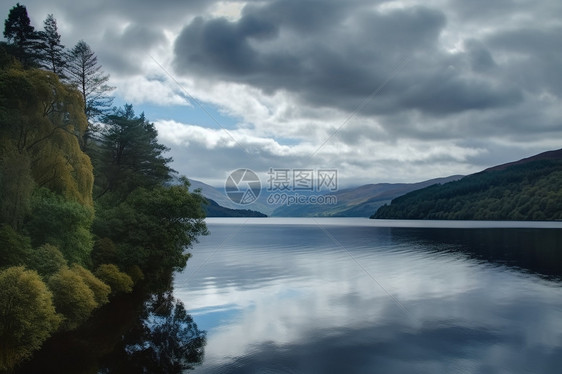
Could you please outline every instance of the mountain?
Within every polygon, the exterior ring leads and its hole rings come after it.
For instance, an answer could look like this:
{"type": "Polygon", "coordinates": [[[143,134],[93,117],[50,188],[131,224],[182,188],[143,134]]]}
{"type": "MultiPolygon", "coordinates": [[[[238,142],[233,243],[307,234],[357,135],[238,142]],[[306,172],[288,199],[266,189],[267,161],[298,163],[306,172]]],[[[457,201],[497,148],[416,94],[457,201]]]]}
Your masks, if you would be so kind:
{"type": "Polygon", "coordinates": [[[562,220],[562,149],[543,153],[517,161],[495,166],[453,182],[432,186],[409,193],[393,200],[391,204],[379,208],[371,218],[388,219],[454,219],[479,220],[562,220]]]}
{"type": "Polygon", "coordinates": [[[220,206],[232,209],[237,209],[241,207],[233,202],[222,192],[218,189],[214,187],[197,180],[189,179],[190,185],[191,183],[190,190],[200,189],[203,196],[208,199],[212,200],[220,206]]]}
{"type": "Polygon", "coordinates": [[[191,190],[200,189],[203,196],[216,202],[220,206],[227,208],[238,210],[240,209],[256,211],[267,215],[272,213],[276,206],[267,203],[267,199],[268,193],[265,189],[261,191],[260,195],[256,201],[250,204],[242,205],[234,203],[225,193],[224,189],[218,188],[212,186],[197,180],[189,179],[191,186],[191,190]]]}
{"type": "Polygon", "coordinates": [[[328,194],[337,197],[337,203],[332,205],[328,204],[316,204],[281,206],[273,211],[272,216],[299,217],[315,216],[352,217],[368,217],[381,206],[389,203],[392,199],[412,191],[432,185],[437,184],[444,183],[459,179],[463,176],[456,175],[450,177],[434,179],[422,182],[409,184],[401,183],[392,184],[388,183],[370,184],[338,191],[328,194]]]}
{"type": "Polygon", "coordinates": [[[255,211],[246,209],[232,209],[221,206],[211,199],[207,198],[208,204],[204,206],[205,211],[207,217],[266,217],[268,216],[260,212],[255,211]]]}

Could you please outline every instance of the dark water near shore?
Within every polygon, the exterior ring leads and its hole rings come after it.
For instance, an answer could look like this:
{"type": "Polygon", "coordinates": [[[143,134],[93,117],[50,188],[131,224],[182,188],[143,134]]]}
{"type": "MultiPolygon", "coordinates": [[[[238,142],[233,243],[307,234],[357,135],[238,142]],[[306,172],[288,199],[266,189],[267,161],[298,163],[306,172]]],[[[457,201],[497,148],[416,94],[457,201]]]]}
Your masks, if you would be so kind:
{"type": "Polygon", "coordinates": [[[175,276],[174,296],[183,301],[199,327],[208,332],[203,363],[195,369],[197,373],[559,373],[562,362],[562,224],[558,223],[379,221],[355,219],[243,219],[208,219],[211,236],[203,238],[192,250],[193,256],[184,272],[175,276]]]}
{"type": "Polygon", "coordinates": [[[219,373],[558,373],[562,364],[562,223],[398,221],[379,221],[363,219],[273,219],[207,219],[211,235],[203,238],[191,251],[193,255],[184,271],[175,275],[174,283],[157,294],[136,293],[122,298],[103,308],[80,330],[55,336],[17,373],[180,373],[184,372],[219,373]]]}

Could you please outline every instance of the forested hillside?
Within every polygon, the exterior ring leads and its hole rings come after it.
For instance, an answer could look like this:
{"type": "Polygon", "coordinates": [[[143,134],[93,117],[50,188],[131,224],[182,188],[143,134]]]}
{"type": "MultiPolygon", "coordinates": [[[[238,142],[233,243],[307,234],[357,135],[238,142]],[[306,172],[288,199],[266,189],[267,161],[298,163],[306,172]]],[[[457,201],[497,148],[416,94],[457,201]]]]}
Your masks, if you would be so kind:
{"type": "Polygon", "coordinates": [[[562,150],[548,152],[516,162],[498,166],[465,177],[458,181],[433,186],[409,193],[393,200],[391,204],[382,207],[370,218],[387,219],[444,219],[469,220],[562,220],[562,150]]]}
{"type": "Polygon", "coordinates": [[[158,143],[155,127],[142,115],[136,115],[132,107],[111,108],[111,87],[93,51],[83,40],[68,51],[61,43],[54,17],[50,15],[45,21],[43,31],[37,31],[31,26],[25,6],[17,4],[11,11],[5,23],[4,36],[8,43],[0,43],[0,371],[10,369],[30,356],[52,334],[77,328],[98,308],[120,294],[129,292],[138,284],[153,288],[169,282],[172,271],[184,267],[189,256],[184,250],[201,234],[206,234],[201,196],[190,192],[187,178],[179,185],[170,186],[166,184],[174,172],[169,166],[170,159],[164,157],[165,147],[158,143]]]}
{"type": "Polygon", "coordinates": [[[228,208],[221,206],[213,200],[207,198],[208,205],[207,203],[204,208],[207,217],[267,217],[267,215],[257,211],[246,209],[234,209],[228,208]]]}

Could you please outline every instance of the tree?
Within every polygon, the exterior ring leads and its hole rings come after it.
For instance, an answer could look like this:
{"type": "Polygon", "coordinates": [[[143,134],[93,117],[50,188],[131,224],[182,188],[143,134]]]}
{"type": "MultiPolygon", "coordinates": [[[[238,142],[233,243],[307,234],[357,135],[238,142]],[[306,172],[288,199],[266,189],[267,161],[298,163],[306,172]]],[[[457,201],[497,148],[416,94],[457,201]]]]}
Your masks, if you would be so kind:
{"type": "Polygon", "coordinates": [[[28,261],[31,254],[31,244],[29,238],[22,235],[17,232],[9,225],[3,224],[5,225],[0,225],[0,268],[12,266],[23,265],[28,261]]]}
{"type": "Polygon", "coordinates": [[[58,32],[57,24],[55,19],[52,14],[49,14],[44,22],[44,31],[39,34],[43,43],[39,52],[40,56],[40,66],[58,75],[61,79],[65,77],[65,69],[67,62],[65,54],[65,47],[61,43],[61,36],[58,32]]]}
{"type": "Polygon", "coordinates": [[[31,195],[35,185],[31,173],[31,165],[29,155],[19,153],[14,147],[9,144],[4,144],[4,149],[0,151],[0,222],[9,224],[16,230],[20,229],[23,224],[24,218],[31,212],[31,195]]]}
{"type": "Polygon", "coordinates": [[[40,348],[44,340],[48,338],[57,328],[62,320],[56,313],[52,300],[52,294],[35,271],[27,270],[23,267],[12,267],[0,272],[0,370],[9,370],[19,362],[28,357],[36,350],[40,348]]]}
{"type": "Polygon", "coordinates": [[[79,275],[94,294],[94,298],[98,306],[105,305],[108,301],[108,297],[111,291],[111,287],[98,278],[91,272],[80,265],[74,264],[71,268],[72,271],[79,275]]]}
{"type": "Polygon", "coordinates": [[[203,361],[206,338],[206,332],[199,329],[193,319],[187,312],[182,302],[174,298],[170,291],[155,295],[145,303],[146,307],[145,315],[132,326],[127,334],[123,335],[110,359],[109,365],[104,372],[168,373],[184,373],[194,368],[203,361]]]}
{"type": "Polygon", "coordinates": [[[33,246],[39,246],[47,243],[58,247],[68,262],[87,265],[91,262],[90,255],[93,245],[93,239],[90,230],[94,214],[93,209],[74,201],[69,200],[46,189],[41,189],[34,192],[32,214],[25,227],[31,238],[33,246]]]}
{"type": "Polygon", "coordinates": [[[108,85],[109,75],[104,73],[101,65],[97,62],[97,57],[86,42],[80,40],[70,52],[66,73],[70,81],[81,93],[84,100],[84,109],[89,125],[87,130],[84,135],[83,144],[84,149],[86,149],[90,140],[94,137],[94,133],[98,131],[95,122],[103,116],[112,106],[113,98],[108,94],[115,88],[108,85]]]}
{"type": "Polygon", "coordinates": [[[11,153],[10,157],[29,160],[29,165],[34,182],[40,187],[46,187],[68,198],[74,199],[86,205],[93,205],[92,197],[93,175],[92,166],[89,158],[80,148],[79,141],[87,126],[80,95],[77,91],[61,83],[58,77],[53,73],[37,69],[25,70],[15,67],[0,70],[0,160],[11,153]]]}
{"type": "Polygon", "coordinates": [[[67,267],[64,267],[48,279],[48,285],[53,294],[55,307],[57,312],[62,314],[65,318],[63,325],[65,329],[73,329],[88,319],[92,312],[98,305],[93,292],[88,286],[81,276],[67,267]]]}
{"type": "Polygon", "coordinates": [[[50,276],[60,270],[62,267],[68,264],[60,250],[54,246],[49,244],[45,244],[31,252],[30,260],[28,262],[28,266],[37,271],[41,276],[46,277],[50,276]]]}
{"type": "Polygon", "coordinates": [[[31,24],[31,22],[28,16],[26,7],[17,3],[10,11],[8,17],[5,21],[5,26],[3,34],[8,41],[14,55],[26,66],[33,66],[36,64],[37,54],[37,46],[40,39],[39,35],[31,24]]]}
{"type": "Polygon", "coordinates": [[[196,240],[198,235],[203,235],[207,234],[202,206],[203,197],[199,194],[189,192],[189,184],[185,178],[182,185],[166,186],[159,186],[152,189],[138,188],[128,195],[125,201],[115,206],[99,210],[94,223],[94,230],[99,237],[107,237],[118,243],[120,266],[125,269],[137,264],[145,274],[154,279],[160,274],[183,268],[190,256],[185,250],[196,240]]]}
{"type": "Polygon", "coordinates": [[[98,197],[109,191],[125,196],[137,187],[143,187],[150,188],[161,184],[169,180],[175,171],[167,165],[172,160],[162,155],[169,149],[157,142],[157,131],[152,123],[148,122],[142,114],[136,117],[132,105],[126,105],[122,108],[116,109],[109,115],[105,117],[106,125],[101,133],[100,146],[100,154],[97,167],[97,185],[99,189],[98,197]]]}
{"type": "Polygon", "coordinates": [[[121,272],[117,266],[113,264],[102,264],[96,269],[95,274],[100,279],[111,287],[111,294],[114,295],[120,293],[128,293],[132,291],[133,286],[133,282],[130,276],[125,273],[121,272]]]}

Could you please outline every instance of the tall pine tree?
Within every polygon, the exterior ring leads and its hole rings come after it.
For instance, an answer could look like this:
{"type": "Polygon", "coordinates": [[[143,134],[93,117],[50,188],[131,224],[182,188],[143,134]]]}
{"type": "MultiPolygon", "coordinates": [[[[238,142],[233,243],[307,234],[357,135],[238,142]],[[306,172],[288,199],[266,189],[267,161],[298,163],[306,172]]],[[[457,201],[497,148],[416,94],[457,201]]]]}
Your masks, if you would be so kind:
{"type": "Polygon", "coordinates": [[[41,41],[39,33],[37,33],[32,25],[28,15],[26,7],[18,3],[10,11],[8,17],[5,21],[5,26],[3,34],[8,41],[8,45],[11,53],[27,67],[37,66],[38,55],[37,51],[41,41]]]}
{"type": "MultiPolygon", "coordinates": [[[[98,191],[98,197],[110,191],[125,196],[138,187],[152,188],[170,180],[172,174],[176,172],[168,166],[172,159],[163,156],[168,149],[157,141],[157,132],[153,124],[146,120],[144,113],[136,117],[132,105],[126,105],[122,108],[117,109],[105,118],[105,125],[100,138],[99,167],[97,164],[96,187],[98,191]]],[[[98,164],[97,156],[93,158],[94,163],[98,164]]]]}
{"type": "Polygon", "coordinates": [[[40,57],[40,66],[55,73],[61,78],[65,78],[65,69],[67,62],[65,54],[65,47],[61,43],[61,36],[58,32],[57,24],[55,19],[52,14],[49,14],[44,22],[44,31],[39,34],[43,42],[39,51],[40,57]]]}
{"type": "Polygon", "coordinates": [[[95,136],[95,133],[99,130],[96,125],[96,121],[100,119],[108,112],[112,105],[113,99],[109,94],[115,88],[108,85],[109,75],[104,73],[101,65],[97,62],[97,57],[86,42],[80,41],[76,45],[69,53],[69,58],[66,70],[68,78],[73,85],[81,92],[84,99],[84,111],[88,120],[88,128],[85,132],[82,145],[83,149],[87,149],[90,142],[95,136]]]}

